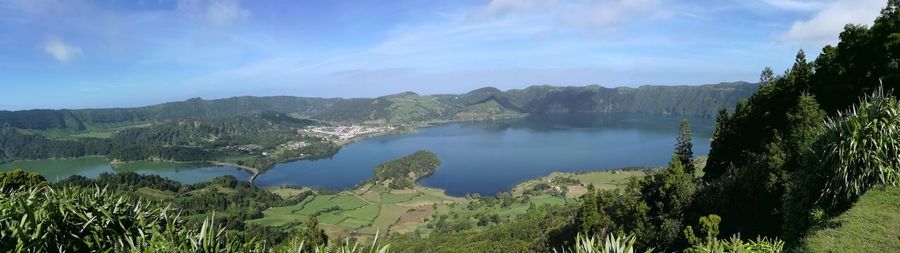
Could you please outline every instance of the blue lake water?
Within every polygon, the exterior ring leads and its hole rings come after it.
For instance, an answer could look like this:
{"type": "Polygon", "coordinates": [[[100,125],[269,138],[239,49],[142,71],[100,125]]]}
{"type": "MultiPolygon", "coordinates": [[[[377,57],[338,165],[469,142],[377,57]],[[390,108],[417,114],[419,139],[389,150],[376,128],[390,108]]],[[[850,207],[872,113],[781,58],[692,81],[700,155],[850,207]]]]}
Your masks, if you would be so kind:
{"type": "Polygon", "coordinates": [[[290,184],[335,189],[351,187],[371,177],[373,168],[380,163],[420,150],[428,150],[437,154],[444,164],[434,174],[418,182],[425,186],[446,189],[448,194],[458,196],[476,192],[486,196],[509,190],[517,183],[556,171],[603,170],[634,166],[644,167],[661,166],[670,161],[681,120],[688,119],[692,124],[695,155],[707,155],[715,122],[708,118],[669,116],[629,113],[599,114],[544,115],[512,120],[454,123],[422,129],[416,133],[375,137],[348,145],[330,159],[311,161],[298,161],[280,164],[255,179],[258,186],[286,185],[290,184]]]}
{"type": "MultiPolygon", "coordinates": [[[[380,136],[349,144],[331,158],[313,161],[302,160],[279,164],[257,177],[256,184],[260,186],[297,185],[338,190],[351,187],[371,177],[373,168],[379,164],[421,150],[428,150],[437,154],[444,164],[434,174],[418,182],[425,186],[446,189],[448,194],[458,196],[473,193],[490,195],[509,190],[517,183],[548,174],[553,171],[570,171],[603,170],[634,166],[641,167],[663,166],[670,161],[681,120],[686,118],[692,123],[694,151],[697,156],[707,154],[714,127],[713,119],[706,118],[656,115],[632,113],[540,115],[519,119],[495,121],[453,123],[420,129],[417,133],[380,136]]],[[[77,174],[94,178],[102,172],[133,172],[158,175],[185,183],[207,181],[218,176],[231,175],[243,180],[250,178],[247,173],[235,168],[193,164],[146,162],[111,165],[102,157],[90,157],[78,159],[27,161],[0,164],[0,171],[18,168],[38,172],[53,181],[77,174]]]]}

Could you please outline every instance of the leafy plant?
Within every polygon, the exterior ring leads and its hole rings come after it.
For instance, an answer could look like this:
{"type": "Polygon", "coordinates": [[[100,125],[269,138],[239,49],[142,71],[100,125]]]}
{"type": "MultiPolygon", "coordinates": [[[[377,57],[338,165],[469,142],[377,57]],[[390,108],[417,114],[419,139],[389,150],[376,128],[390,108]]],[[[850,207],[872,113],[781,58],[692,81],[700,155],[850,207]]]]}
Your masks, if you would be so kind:
{"type": "MultiPolygon", "coordinates": [[[[561,252],[563,253],[569,252],[574,253],[634,253],[636,250],[634,246],[635,242],[635,237],[632,235],[622,237],[618,237],[611,234],[607,236],[605,240],[598,239],[597,237],[585,237],[580,234],[576,237],[576,245],[568,250],[563,248],[561,252]]],[[[652,249],[649,249],[644,252],[648,253],[652,252],[652,249]]],[[[553,252],[560,252],[555,250],[553,252]]]]}
{"type": "Polygon", "coordinates": [[[880,88],[872,94],[863,98],[858,105],[845,112],[839,113],[837,117],[828,120],[821,138],[814,145],[814,158],[817,163],[818,173],[823,176],[824,186],[818,201],[833,205],[837,205],[852,201],[869,189],[878,185],[895,185],[900,182],[900,104],[896,98],[885,94],[884,90],[880,88]]]}
{"type": "Polygon", "coordinates": [[[778,253],[783,251],[784,246],[784,242],[778,239],[758,238],[755,240],[745,241],[741,239],[739,235],[733,235],[727,240],[721,240],[717,238],[719,231],[719,224],[722,219],[718,216],[714,214],[700,218],[700,227],[702,239],[694,234],[693,228],[689,225],[684,232],[685,236],[692,246],[684,251],[686,253],[723,253],[730,252],[739,253],[743,252],[750,253],[778,253]]]}
{"type": "Polygon", "coordinates": [[[246,240],[233,235],[217,222],[214,215],[207,217],[199,227],[187,226],[175,208],[154,202],[133,199],[121,193],[98,187],[93,188],[73,187],[53,188],[45,185],[39,187],[0,194],[0,249],[11,252],[220,252],[389,252],[389,246],[377,247],[377,237],[370,248],[348,241],[329,244],[324,242],[314,247],[308,247],[287,245],[279,250],[263,240],[252,239],[246,240]]]}

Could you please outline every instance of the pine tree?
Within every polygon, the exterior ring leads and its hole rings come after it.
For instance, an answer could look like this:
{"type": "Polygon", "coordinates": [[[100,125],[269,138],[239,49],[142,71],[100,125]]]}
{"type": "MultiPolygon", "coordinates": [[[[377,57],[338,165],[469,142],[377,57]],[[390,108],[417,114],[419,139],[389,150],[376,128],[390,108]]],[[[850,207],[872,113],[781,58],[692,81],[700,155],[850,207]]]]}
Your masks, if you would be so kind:
{"type": "Polygon", "coordinates": [[[677,141],[675,148],[675,154],[678,160],[683,167],[685,172],[690,175],[694,175],[695,171],[694,160],[692,148],[692,135],[690,126],[688,120],[683,120],[681,123],[681,129],[677,141]]]}
{"type": "Polygon", "coordinates": [[[602,229],[603,225],[603,219],[599,212],[597,200],[597,193],[593,186],[589,184],[587,193],[582,197],[583,201],[580,208],[578,215],[579,232],[584,235],[588,236],[601,235],[603,231],[597,231],[602,229]]]}
{"type": "Polygon", "coordinates": [[[323,245],[327,245],[328,241],[328,237],[323,229],[319,228],[317,218],[311,216],[306,224],[306,229],[303,234],[302,232],[303,238],[304,249],[305,248],[311,252],[313,248],[319,246],[323,245]]]}

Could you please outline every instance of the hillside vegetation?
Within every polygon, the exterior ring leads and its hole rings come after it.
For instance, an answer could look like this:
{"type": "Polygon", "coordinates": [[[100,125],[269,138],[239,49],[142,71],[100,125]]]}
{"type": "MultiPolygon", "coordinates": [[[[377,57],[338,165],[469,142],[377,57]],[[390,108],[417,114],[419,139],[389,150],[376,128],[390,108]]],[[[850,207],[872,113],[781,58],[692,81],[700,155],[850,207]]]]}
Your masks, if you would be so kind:
{"type": "Polygon", "coordinates": [[[746,83],[724,83],[696,86],[644,86],[637,88],[606,88],[598,86],[573,87],[533,86],[526,89],[503,91],[492,88],[479,89],[465,94],[424,96],[409,92],[375,98],[343,99],[339,98],[275,97],[240,97],[212,100],[194,99],[136,108],[59,110],[0,111],[0,125],[22,129],[84,131],[184,119],[202,119],[239,116],[267,112],[277,112],[333,122],[380,122],[397,123],[431,120],[468,119],[488,119],[496,117],[506,117],[520,113],[600,112],[636,112],[712,116],[722,107],[732,108],[737,101],[750,95],[755,89],[755,85],[746,83]]]}
{"type": "Polygon", "coordinates": [[[392,189],[399,189],[412,188],[417,180],[421,178],[433,174],[441,164],[436,154],[428,151],[418,151],[412,154],[380,164],[374,170],[374,176],[372,179],[375,184],[386,186],[392,189]]]}
{"type": "Polygon", "coordinates": [[[339,150],[337,145],[322,138],[306,134],[299,134],[298,130],[317,123],[313,121],[297,119],[281,113],[265,112],[246,116],[197,120],[177,120],[150,125],[111,130],[107,136],[95,137],[55,136],[51,133],[13,128],[0,128],[0,161],[79,157],[93,155],[102,155],[114,161],[160,160],[194,162],[219,162],[261,170],[269,167],[279,161],[296,158],[318,158],[330,156],[339,150]],[[305,144],[300,147],[290,148],[284,144],[293,142],[305,144]]]}

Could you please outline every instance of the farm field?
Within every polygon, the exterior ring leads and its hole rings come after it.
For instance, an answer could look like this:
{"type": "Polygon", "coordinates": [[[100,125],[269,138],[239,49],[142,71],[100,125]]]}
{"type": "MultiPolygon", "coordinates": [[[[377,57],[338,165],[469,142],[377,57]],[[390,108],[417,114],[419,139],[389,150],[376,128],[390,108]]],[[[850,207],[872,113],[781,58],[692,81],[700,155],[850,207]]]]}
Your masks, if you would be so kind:
{"type": "MultiPolygon", "coordinates": [[[[247,223],[271,226],[297,226],[303,224],[311,217],[315,216],[329,235],[362,238],[372,238],[377,233],[403,234],[412,232],[426,237],[436,230],[450,226],[472,228],[476,230],[482,230],[526,213],[531,206],[554,205],[565,205],[577,202],[579,197],[586,192],[586,186],[592,184],[599,189],[615,189],[626,185],[631,179],[643,176],[652,171],[648,169],[635,169],[633,170],[621,170],[571,173],[554,172],[544,177],[523,182],[518,185],[509,193],[498,194],[498,197],[484,198],[476,195],[463,198],[448,196],[442,189],[430,188],[417,185],[413,188],[399,190],[390,189],[383,185],[368,183],[349,190],[336,193],[316,194],[295,205],[270,208],[264,212],[264,217],[247,223]],[[551,188],[541,191],[530,190],[539,184],[548,184],[551,188]]],[[[296,196],[312,189],[272,188],[268,190],[283,196],[296,196]]]]}
{"type": "MultiPolygon", "coordinates": [[[[453,203],[464,203],[470,200],[447,196],[440,190],[418,186],[412,189],[400,190],[390,190],[381,186],[365,185],[356,189],[333,194],[323,194],[310,197],[295,205],[270,208],[264,212],[264,217],[260,219],[249,221],[249,223],[272,226],[281,226],[295,224],[301,224],[307,221],[309,217],[315,216],[329,234],[341,235],[362,238],[373,237],[376,233],[412,231],[418,226],[424,225],[424,221],[416,222],[401,221],[403,217],[416,216],[426,209],[431,209],[435,205],[447,205],[453,203]]],[[[289,194],[285,189],[271,189],[282,194],[289,194]]]]}
{"type": "MultiPolygon", "coordinates": [[[[576,198],[584,195],[587,191],[587,186],[592,185],[598,189],[605,189],[609,190],[618,188],[624,186],[632,179],[646,175],[645,170],[616,170],[612,171],[586,172],[575,173],[563,172],[553,172],[549,175],[541,178],[526,181],[516,186],[511,191],[514,196],[521,196],[538,185],[543,183],[551,187],[557,186],[561,188],[565,188],[566,198],[576,198]]],[[[555,192],[555,189],[550,190],[555,192]]]]}

